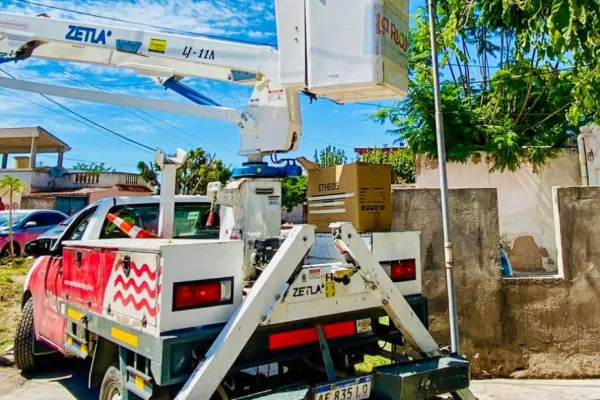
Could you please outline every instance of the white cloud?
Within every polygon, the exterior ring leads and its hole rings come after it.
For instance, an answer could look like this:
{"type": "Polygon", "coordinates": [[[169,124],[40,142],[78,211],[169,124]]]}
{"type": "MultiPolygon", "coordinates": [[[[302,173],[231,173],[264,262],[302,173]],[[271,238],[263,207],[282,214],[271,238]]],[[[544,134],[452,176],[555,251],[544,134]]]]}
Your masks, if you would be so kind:
{"type": "MultiPolygon", "coordinates": [[[[40,3],[77,10],[81,12],[199,33],[253,41],[260,43],[275,36],[274,11],[274,0],[202,0],[82,0],[71,2],[51,0],[35,0],[40,3]]],[[[99,90],[170,101],[190,103],[179,95],[156,84],[147,84],[150,79],[136,75],[132,70],[100,67],[92,65],[42,60],[33,58],[16,64],[10,64],[1,67],[20,79],[63,86],[90,89],[89,84],[104,85],[118,85],[135,84],[131,86],[99,86],[99,90]]],[[[24,92],[0,90],[0,126],[6,126],[6,122],[14,126],[41,125],[60,136],[64,135],[72,145],[76,158],[88,153],[91,159],[97,159],[108,150],[101,144],[116,144],[115,140],[103,131],[83,125],[67,117],[78,118],[36,94],[24,92]],[[94,134],[94,139],[83,139],[90,134],[94,134]]],[[[118,107],[85,102],[63,98],[54,98],[60,103],[102,125],[147,144],[152,147],[161,143],[177,143],[175,139],[150,124],[118,107]]],[[[205,134],[201,119],[145,110],[155,117],[139,114],[167,130],[200,145],[206,142],[218,152],[236,152],[239,139],[235,125],[217,122],[213,126],[219,132],[227,132],[227,138],[205,134]],[[161,124],[161,120],[200,137],[185,136],[174,128],[161,124]]],[[[247,104],[252,89],[243,86],[200,79],[186,79],[184,83],[227,107],[243,109],[247,104]]],[[[136,29],[153,30],[157,29],[69,13],[41,6],[27,5],[9,0],[1,0],[3,11],[29,15],[47,14],[54,18],[87,21],[107,25],[128,26],[136,29]]],[[[133,151],[140,156],[146,153],[118,144],[124,156],[133,151]]],[[[114,156],[111,146],[110,155],[114,156]]]]}
{"type": "Polygon", "coordinates": [[[247,32],[248,36],[253,39],[258,39],[267,37],[272,36],[275,34],[270,32],[266,32],[260,31],[251,30],[247,32]]]}
{"type": "MultiPolygon", "coordinates": [[[[232,36],[242,36],[248,28],[259,29],[265,20],[271,20],[274,6],[259,2],[252,2],[249,6],[244,2],[233,0],[225,1],[217,0],[213,1],[175,0],[140,0],[133,2],[125,0],[88,0],[69,3],[62,1],[62,6],[67,9],[72,9],[89,15],[76,14],[40,6],[20,3],[11,3],[4,7],[7,12],[12,12],[31,15],[37,15],[45,13],[54,18],[85,21],[118,26],[133,26],[128,22],[111,21],[101,18],[97,18],[91,15],[98,15],[109,18],[132,21],[156,26],[204,34],[232,36]]],[[[45,0],[37,0],[41,3],[52,6],[58,3],[45,0]]],[[[132,25],[140,29],[159,29],[132,25]]]]}

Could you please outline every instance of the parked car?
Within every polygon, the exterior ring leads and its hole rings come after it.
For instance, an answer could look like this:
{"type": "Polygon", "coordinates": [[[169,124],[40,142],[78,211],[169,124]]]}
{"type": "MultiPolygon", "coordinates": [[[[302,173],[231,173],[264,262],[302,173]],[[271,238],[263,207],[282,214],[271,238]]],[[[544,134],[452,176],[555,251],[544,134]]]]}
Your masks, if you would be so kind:
{"type": "MultiPolygon", "coordinates": [[[[51,210],[14,210],[12,214],[13,240],[14,250],[15,255],[20,255],[24,252],[25,244],[39,237],[39,235],[55,227],[69,217],[62,212],[51,210]]],[[[5,257],[10,254],[9,235],[9,211],[0,211],[0,257],[5,257]]]]}
{"type": "Polygon", "coordinates": [[[44,232],[37,237],[40,239],[47,238],[56,239],[60,237],[60,236],[71,222],[80,214],[76,213],[61,222],[56,226],[44,232]]]}

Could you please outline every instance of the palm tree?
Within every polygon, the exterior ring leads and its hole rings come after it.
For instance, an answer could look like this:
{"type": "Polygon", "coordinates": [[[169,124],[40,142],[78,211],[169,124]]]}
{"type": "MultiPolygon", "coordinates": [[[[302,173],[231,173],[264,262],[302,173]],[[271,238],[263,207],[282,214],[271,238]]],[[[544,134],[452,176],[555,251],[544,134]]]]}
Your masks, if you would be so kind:
{"type": "Polygon", "coordinates": [[[9,195],[9,201],[8,205],[9,215],[9,243],[11,263],[12,263],[14,268],[14,255],[13,236],[12,215],[13,193],[22,193],[25,187],[25,183],[21,179],[7,175],[0,179],[0,189],[8,189],[9,195]]]}

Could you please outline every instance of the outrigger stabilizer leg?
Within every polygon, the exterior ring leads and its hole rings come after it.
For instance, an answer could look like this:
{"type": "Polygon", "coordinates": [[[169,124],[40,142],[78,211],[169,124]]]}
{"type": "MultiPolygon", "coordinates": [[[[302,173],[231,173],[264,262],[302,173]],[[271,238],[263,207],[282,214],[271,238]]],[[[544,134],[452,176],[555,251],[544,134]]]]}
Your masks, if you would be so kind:
{"type": "MultiPolygon", "coordinates": [[[[423,324],[404,297],[396,288],[393,282],[367,247],[360,236],[350,223],[330,224],[333,229],[334,243],[347,262],[354,264],[355,268],[367,284],[372,284],[371,289],[380,295],[382,304],[390,319],[401,332],[414,349],[426,357],[441,356],[440,347],[423,324]]],[[[454,398],[465,400],[477,400],[467,387],[452,393],[454,398]]]]}
{"type": "MultiPolygon", "coordinates": [[[[293,228],[280,248],[258,279],[247,297],[223,329],[200,363],[177,396],[175,400],[200,399],[207,399],[211,397],[259,325],[271,322],[272,313],[285,301],[290,284],[303,266],[303,262],[314,241],[314,225],[301,225],[293,228]]],[[[334,243],[348,263],[353,264],[356,272],[355,277],[363,280],[369,289],[368,295],[376,297],[395,325],[402,333],[415,350],[422,354],[425,360],[438,358],[443,359],[438,345],[415,313],[350,223],[341,223],[333,227],[334,243]]],[[[476,400],[468,388],[453,391],[453,397],[463,400],[476,400]]],[[[401,394],[396,392],[392,398],[401,399],[401,394]]],[[[307,309],[305,318],[310,318],[311,310],[307,309]]],[[[462,380],[468,381],[468,376],[462,380]]]]}

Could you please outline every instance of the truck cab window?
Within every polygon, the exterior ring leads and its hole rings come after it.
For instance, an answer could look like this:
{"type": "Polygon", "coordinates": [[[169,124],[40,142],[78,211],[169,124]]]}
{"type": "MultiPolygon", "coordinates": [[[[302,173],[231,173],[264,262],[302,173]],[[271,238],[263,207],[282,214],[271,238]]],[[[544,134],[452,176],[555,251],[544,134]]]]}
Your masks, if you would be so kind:
{"type": "Polygon", "coordinates": [[[88,210],[85,214],[80,216],[78,221],[74,225],[74,227],[70,227],[69,231],[63,238],[63,240],[81,240],[93,216],[96,209],[88,210]]]}
{"type": "MultiPolygon", "coordinates": [[[[219,229],[218,218],[215,219],[215,224],[211,227],[207,227],[206,224],[210,209],[210,203],[179,203],[175,205],[174,226],[174,238],[202,239],[214,239],[219,237],[219,229]]],[[[136,205],[122,205],[113,207],[109,212],[137,226],[158,235],[159,204],[138,204],[136,205]]],[[[115,225],[106,218],[101,231],[100,239],[111,238],[128,238],[128,236],[115,225]]],[[[215,215],[218,217],[218,211],[215,215]]]]}

